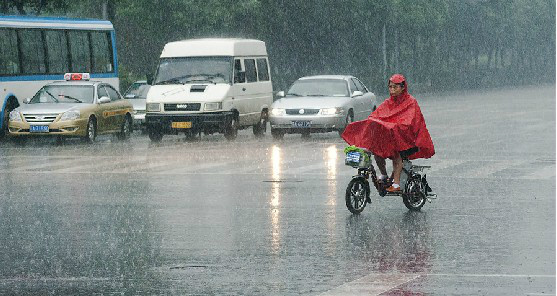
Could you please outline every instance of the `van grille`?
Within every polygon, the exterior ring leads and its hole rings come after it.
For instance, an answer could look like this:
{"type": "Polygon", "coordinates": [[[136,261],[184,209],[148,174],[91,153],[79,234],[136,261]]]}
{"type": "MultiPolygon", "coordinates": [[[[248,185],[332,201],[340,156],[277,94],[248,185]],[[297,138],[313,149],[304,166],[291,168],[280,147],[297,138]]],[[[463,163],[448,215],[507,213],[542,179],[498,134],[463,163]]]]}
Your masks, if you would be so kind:
{"type": "Polygon", "coordinates": [[[303,111],[304,110],[303,114],[300,114],[300,110],[302,109],[286,109],[286,114],[291,115],[313,115],[318,114],[319,110],[320,109],[305,109],[304,107],[303,111]]]}
{"type": "Polygon", "coordinates": [[[164,104],[164,110],[167,111],[199,111],[201,107],[201,103],[181,103],[179,104],[164,104]]]}
{"type": "Polygon", "coordinates": [[[27,122],[38,123],[47,123],[52,122],[57,118],[58,114],[24,114],[24,117],[27,122]]]}

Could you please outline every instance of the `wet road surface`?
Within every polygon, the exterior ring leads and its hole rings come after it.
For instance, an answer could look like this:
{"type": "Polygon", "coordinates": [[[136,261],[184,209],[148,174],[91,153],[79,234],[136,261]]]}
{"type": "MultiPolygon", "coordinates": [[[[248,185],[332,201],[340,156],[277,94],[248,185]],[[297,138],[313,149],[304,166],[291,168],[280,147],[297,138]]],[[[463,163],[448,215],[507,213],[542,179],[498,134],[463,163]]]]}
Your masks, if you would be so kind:
{"type": "Polygon", "coordinates": [[[345,187],[356,170],[344,165],[343,142],[336,133],[314,135],[308,140],[302,140],[299,135],[287,135],[283,141],[273,141],[268,132],[264,139],[255,139],[250,130],[241,131],[236,142],[227,142],[222,135],[205,136],[190,142],[183,136],[168,136],[159,144],[151,144],[146,136],[136,133],[130,141],[122,142],[105,135],[92,145],[71,140],[57,146],[54,141],[30,141],[23,147],[4,142],[0,146],[0,294],[57,295],[77,294],[266,295],[555,295],[555,92],[554,86],[448,95],[417,95],[437,152],[431,160],[416,160],[415,164],[432,165],[427,178],[439,197],[419,212],[409,212],[398,197],[380,197],[372,191],[372,203],[359,215],[350,215],[344,204],[345,187]]]}

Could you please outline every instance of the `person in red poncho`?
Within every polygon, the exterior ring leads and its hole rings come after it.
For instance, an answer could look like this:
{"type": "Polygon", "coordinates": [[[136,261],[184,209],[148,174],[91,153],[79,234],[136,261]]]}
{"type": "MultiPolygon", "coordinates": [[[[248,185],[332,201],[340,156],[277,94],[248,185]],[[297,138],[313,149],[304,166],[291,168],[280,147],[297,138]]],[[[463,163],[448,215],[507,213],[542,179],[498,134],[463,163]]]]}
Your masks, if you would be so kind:
{"type": "Polygon", "coordinates": [[[374,154],[376,162],[381,173],[380,180],[385,180],[387,175],[385,158],[390,158],[393,162],[393,185],[386,189],[389,193],[401,191],[400,184],[400,177],[402,170],[402,154],[410,159],[423,158],[429,158],[435,154],[434,146],[426,126],[424,118],[415,98],[408,93],[408,88],[405,77],[400,74],[395,74],[389,80],[388,84],[390,95],[366,120],[354,122],[348,125],[341,136],[348,144],[367,149],[374,154]]]}

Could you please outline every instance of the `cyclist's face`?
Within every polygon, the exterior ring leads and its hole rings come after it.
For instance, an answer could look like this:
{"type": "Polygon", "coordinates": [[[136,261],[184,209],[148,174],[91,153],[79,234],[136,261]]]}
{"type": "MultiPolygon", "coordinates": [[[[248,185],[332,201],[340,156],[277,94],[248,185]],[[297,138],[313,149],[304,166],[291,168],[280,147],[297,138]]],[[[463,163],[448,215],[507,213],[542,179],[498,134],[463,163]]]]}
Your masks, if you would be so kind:
{"type": "Polygon", "coordinates": [[[401,94],[402,94],[404,88],[400,85],[390,82],[389,81],[388,89],[389,87],[389,92],[391,96],[397,96],[401,94]]]}

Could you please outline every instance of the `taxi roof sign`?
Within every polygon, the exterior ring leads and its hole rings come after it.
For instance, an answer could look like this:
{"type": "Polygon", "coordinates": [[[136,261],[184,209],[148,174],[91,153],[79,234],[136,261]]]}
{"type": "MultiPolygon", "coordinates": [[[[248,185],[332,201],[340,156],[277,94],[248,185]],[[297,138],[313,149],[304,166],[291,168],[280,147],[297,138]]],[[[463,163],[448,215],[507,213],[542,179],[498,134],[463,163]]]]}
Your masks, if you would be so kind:
{"type": "Polygon", "coordinates": [[[89,80],[90,78],[90,73],[66,73],[64,74],[64,78],[66,81],[70,81],[70,80],[74,81],[89,80]]]}

